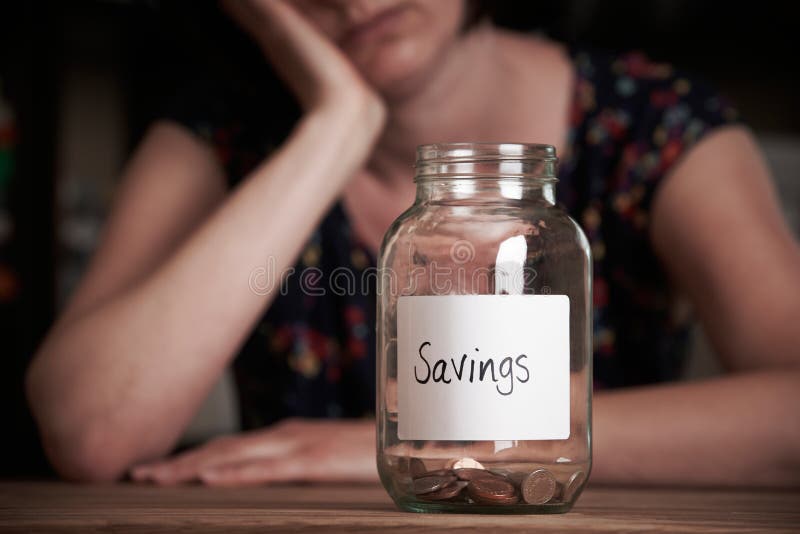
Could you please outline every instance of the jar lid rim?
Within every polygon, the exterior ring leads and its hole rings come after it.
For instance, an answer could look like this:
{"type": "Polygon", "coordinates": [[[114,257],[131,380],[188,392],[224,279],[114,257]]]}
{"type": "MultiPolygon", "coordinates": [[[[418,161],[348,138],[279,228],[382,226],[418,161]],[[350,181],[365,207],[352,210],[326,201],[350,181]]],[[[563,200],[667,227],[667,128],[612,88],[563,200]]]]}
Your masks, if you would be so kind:
{"type": "Polygon", "coordinates": [[[458,162],[496,160],[535,160],[553,162],[557,161],[556,150],[553,145],[544,144],[509,142],[449,142],[441,143],[424,144],[417,147],[417,165],[435,162],[458,162]]]}

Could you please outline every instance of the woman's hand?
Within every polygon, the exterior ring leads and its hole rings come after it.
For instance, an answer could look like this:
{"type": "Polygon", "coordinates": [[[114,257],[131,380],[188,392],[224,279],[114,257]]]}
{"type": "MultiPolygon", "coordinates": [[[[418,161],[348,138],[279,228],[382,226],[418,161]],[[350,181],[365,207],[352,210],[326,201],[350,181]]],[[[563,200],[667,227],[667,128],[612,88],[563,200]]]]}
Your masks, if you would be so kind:
{"type": "Polygon", "coordinates": [[[226,11],[254,38],[278,73],[291,88],[306,111],[325,106],[339,106],[353,103],[365,106],[382,120],[385,113],[382,101],[360,75],[354,66],[335,44],[284,0],[224,0],[222,4],[226,11]]]}
{"type": "Polygon", "coordinates": [[[310,482],[359,481],[371,482],[377,480],[375,461],[375,427],[373,421],[321,420],[290,419],[260,430],[217,438],[197,448],[168,459],[135,467],[129,473],[135,481],[147,481],[162,485],[199,481],[209,485],[230,486],[299,481],[310,482]]]}

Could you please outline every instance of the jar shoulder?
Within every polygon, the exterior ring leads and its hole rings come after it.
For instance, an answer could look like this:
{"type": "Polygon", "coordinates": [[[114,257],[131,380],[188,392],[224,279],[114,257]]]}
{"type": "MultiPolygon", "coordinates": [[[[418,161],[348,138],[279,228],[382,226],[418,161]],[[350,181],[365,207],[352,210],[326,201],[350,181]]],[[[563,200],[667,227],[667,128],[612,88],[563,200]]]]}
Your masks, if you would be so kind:
{"type": "Polygon", "coordinates": [[[551,205],[478,205],[474,206],[415,204],[403,213],[391,224],[384,237],[380,254],[383,259],[394,254],[397,248],[413,247],[419,249],[456,241],[463,241],[477,247],[496,247],[513,236],[521,235],[541,246],[565,246],[579,248],[588,258],[590,254],[589,242],[579,223],[561,208],[551,205]]]}

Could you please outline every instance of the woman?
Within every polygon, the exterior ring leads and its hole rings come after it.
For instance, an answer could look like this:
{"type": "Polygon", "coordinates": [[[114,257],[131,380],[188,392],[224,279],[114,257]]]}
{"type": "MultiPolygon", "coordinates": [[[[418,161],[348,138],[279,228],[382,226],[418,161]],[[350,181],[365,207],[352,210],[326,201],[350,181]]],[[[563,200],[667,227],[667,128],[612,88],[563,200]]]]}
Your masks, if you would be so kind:
{"type": "Polygon", "coordinates": [[[417,144],[439,141],[505,140],[553,143],[562,156],[559,197],[586,229],[595,253],[596,378],[593,480],[622,483],[788,486],[800,482],[800,353],[790,317],[800,316],[800,253],[779,213],[768,172],[748,130],[735,122],[731,111],[703,86],[637,56],[612,57],[566,49],[545,39],[505,32],[486,23],[469,24],[464,0],[294,1],[253,0],[224,3],[226,9],[253,38],[301,103],[303,114],[284,143],[257,165],[244,165],[237,131],[261,127],[257,121],[212,133],[214,148],[189,121],[163,120],[152,127],[129,164],[104,239],[83,282],[37,354],[28,375],[28,391],[48,455],[61,475],[78,480],[111,480],[130,472],[135,479],[167,484],[193,480],[225,485],[294,480],[374,480],[374,426],[371,419],[309,419],[326,415],[361,416],[372,407],[371,296],[335,302],[332,297],[306,297],[291,283],[287,295],[252,290],[252,274],[268,260],[276,273],[299,264],[364,268],[374,261],[384,230],[414,197],[410,166],[417,144]],[[236,362],[249,427],[275,424],[213,441],[192,451],[164,460],[218,376],[241,353],[236,362]],[[651,385],[675,377],[686,323],[667,306],[679,294],[693,305],[728,373],[720,378],[696,383],[651,385]],[[638,386],[605,391],[600,386],[638,386]],[[226,177],[238,186],[226,192],[226,177]]]}

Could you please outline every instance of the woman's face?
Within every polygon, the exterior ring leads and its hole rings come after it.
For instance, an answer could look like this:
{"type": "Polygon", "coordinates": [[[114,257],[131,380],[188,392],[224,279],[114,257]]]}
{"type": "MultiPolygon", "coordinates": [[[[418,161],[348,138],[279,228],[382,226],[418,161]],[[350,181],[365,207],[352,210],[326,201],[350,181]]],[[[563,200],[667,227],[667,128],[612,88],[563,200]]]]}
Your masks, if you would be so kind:
{"type": "Polygon", "coordinates": [[[333,40],[352,61],[369,83],[382,93],[392,93],[414,85],[428,74],[442,53],[458,36],[465,17],[465,0],[293,0],[297,8],[324,33],[333,40]]]}

